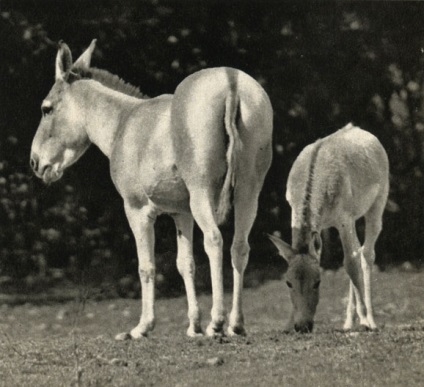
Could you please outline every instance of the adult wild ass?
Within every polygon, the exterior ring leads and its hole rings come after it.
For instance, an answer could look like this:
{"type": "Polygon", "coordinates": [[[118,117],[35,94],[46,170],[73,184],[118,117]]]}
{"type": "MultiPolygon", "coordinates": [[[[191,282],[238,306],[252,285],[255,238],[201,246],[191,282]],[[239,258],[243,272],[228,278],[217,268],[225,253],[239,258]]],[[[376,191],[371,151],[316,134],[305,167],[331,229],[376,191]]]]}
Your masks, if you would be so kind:
{"type": "Polygon", "coordinates": [[[374,246],[382,227],[382,215],[386,204],[389,187],[389,167],[387,155],[382,145],[372,134],[350,124],[338,131],[306,147],[297,158],[289,174],[286,197],[292,209],[292,242],[291,246],[274,236],[269,237],[288,264],[286,283],[289,288],[292,302],[292,311],[287,328],[302,332],[312,331],[314,317],[319,298],[320,272],[319,263],[322,245],[320,234],[321,230],[331,227],[337,228],[342,242],[344,255],[344,266],[350,278],[349,298],[344,329],[352,329],[356,309],[361,325],[371,329],[376,329],[373,313],[371,297],[371,271],[375,258],[374,246]],[[364,216],[366,225],[364,245],[360,246],[356,232],[355,221],[364,216]]]}
{"type": "Polygon", "coordinates": [[[142,307],[140,321],[130,332],[117,335],[117,339],[140,338],[153,329],[155,324],[154,305],[155,270],[154,245],[154,224],[158,214],[167,213],[173,217],[177,230],[177,267],[184,280],[188,300],[189,336],[202,335],[199,309],[194,286],[194,264],[192,246],[193,217],[203,232],[205,250],[210,260],[213,296],[212,319],[205,332],[210,336],[222,333],[225,320],[223,299],[222,256],[222,237],[217,225],[224,221],[232,203],[234,209],[235,229],[231,252],[234,275],[233,307],[229,319],[229,335],[244,334],[244,327],[241,297],[244,271],[247,264],[249,251],[248,237],[257,212],[258,197],[272,159],[272,108],[267,94],[255,80],[241,71],[230,68],[214,68],[200,71],[186,78],[177,88],[174,96],[164,95],[150,99],[142,99],[139,90],[106,71],[89,67],[95,45],[94,41],[74,64],[67,44],[60,43],[56,61],[55,83],[42,104],[42,118],[32,144],[30,163],[36,175],[47,183],[59,180],[65,169],[75,162],[93,142],[110,159],[111,178],[124,201],[125,211],[136,241],[142,292],[142,307]]]}

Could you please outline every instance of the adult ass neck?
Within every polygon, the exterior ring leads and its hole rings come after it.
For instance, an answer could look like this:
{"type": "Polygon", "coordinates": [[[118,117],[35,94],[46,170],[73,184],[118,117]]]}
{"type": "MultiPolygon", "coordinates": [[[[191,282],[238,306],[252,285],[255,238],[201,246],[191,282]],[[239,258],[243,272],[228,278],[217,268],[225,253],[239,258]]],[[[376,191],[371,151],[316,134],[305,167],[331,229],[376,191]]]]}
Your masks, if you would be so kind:
{"type": "Polygon", "coordinates": [[[125,121],[134,108],[141,105],[145,100],[124,94],[109,88],[94,80],[83,79],[72,84],[75,104],[77,105],[76,114],[80,114],[84,122],[84,126],[90,141],[94,144],[110,159],[114,145],[115,140],[125,125],[125,121]]]}

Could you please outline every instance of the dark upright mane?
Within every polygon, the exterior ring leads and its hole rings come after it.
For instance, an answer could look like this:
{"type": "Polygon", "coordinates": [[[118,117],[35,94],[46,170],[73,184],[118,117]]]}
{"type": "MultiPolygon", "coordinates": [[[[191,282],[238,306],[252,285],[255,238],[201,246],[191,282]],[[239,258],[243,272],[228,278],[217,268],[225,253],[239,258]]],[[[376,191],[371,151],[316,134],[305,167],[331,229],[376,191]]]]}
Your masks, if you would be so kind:
{"type": "Polygon", "coordinates": [[[95,80],[99,82],[103,85],[109,88],[127,95],[141,99],[149,98],[141,92],[139,88],[128,83],[123,80],[118,76],[111,73],[105,70],[100,69],[92,67],[87,69],[85,68],[73,67],[69,75],[68,82],[72,83],[78,80],[87,79],[91,79],[95,80]]]}
{"type": "Polygon", "coordinates": [[[311,157],[309,168],[308,178],[306,186],[305,194],[302,213],[303,221],[306,225],[308,219],[310,219],[312,210],[311,209],[311,199],[313,188],[316,162],[318,155],[320,149],[322,145],[322,141],[318,140],[313,150],[311,157]]]}
{"type": "MultiPolygon", "coordinates": [[[[304,198],[301,216],[302,216],[300,229],[296,228],[292,228],[292,246],[299,254],[306,254],[309,250],[309,239],[311,232],[316,230],[311,229],[311,224],[310,220],[313,214],[312,205],[312,196],[314,188],[315,172],[315,167],[319,152],[323,143],[321,140],[317,140],[314,148],[312,152],[311,159],[309,165],[308,175],[305,189],[304,198]]],[[[321,212],[321,208],[318,208],[318,212],[321,212]]]]}

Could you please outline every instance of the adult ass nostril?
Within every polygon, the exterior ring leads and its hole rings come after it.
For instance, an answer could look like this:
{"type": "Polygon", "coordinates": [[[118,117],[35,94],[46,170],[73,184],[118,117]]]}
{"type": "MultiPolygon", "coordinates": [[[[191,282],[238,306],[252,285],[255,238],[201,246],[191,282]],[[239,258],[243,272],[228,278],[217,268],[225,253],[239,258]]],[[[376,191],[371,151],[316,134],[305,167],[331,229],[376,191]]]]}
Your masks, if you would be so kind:
{"type": "Polygon", "coordinates": [[[31,167],[35,172],[38,168],[38,161],[36,157],[32,157],[30,160],[30,165],[31,167]]]}
{"type": "Polygon", "coordinates": [[[39,168],[38,173],[42,176],[44,175],[47,170],[51,168],[49,165],[44,165],[46,166],[40,167],[40,170],[39,168]]]}

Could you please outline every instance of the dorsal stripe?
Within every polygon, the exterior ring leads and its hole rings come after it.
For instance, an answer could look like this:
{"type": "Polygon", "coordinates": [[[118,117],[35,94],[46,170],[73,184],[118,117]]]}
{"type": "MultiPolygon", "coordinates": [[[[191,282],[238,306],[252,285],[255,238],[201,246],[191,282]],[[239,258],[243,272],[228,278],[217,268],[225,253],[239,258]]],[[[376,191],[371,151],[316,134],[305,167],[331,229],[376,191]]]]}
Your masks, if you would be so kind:
{"type": "MultiPolygon", "coordinates": [[[[315,174],[315,169],[319,152],[323,143],[321,139],[316,142],[311,157],[309,168],[308,178],[305,190],[302,212],[302,224],[308,226],[313,226],[310,224],[311,216],[314,214],[311,208],[312,204],[312,196],[314,188],[315,174]]],[[[317,211],[318,213],[321,211],[317,211]]]]}

